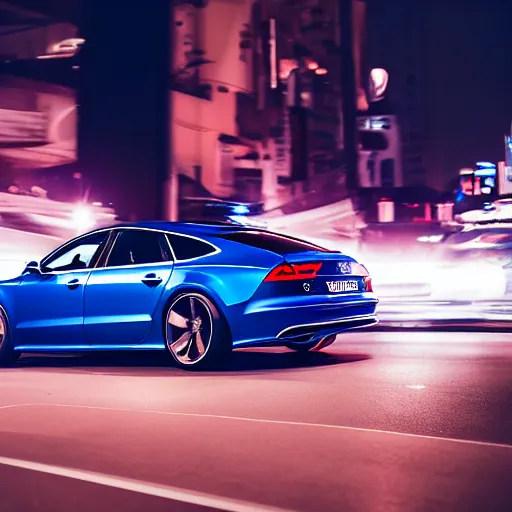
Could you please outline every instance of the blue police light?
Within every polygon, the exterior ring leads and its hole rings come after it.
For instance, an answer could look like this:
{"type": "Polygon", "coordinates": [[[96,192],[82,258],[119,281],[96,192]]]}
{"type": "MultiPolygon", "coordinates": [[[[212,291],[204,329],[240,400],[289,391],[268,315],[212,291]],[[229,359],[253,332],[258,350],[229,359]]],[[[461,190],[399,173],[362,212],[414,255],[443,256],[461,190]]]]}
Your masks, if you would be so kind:
{"type": "Polygon", "coordinates": [[[233,207],[233,213],[237,215],[243,215],[249,213],[250,211],[249,207],[248,207],[245,205],[237,205],[233,207]]]}

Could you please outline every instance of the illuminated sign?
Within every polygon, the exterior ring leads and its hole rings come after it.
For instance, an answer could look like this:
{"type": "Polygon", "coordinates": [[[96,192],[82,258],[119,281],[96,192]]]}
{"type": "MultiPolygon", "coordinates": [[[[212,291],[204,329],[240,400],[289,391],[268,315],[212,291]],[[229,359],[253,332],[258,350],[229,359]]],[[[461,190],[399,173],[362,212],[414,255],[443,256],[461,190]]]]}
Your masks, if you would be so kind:
{"type": "Polygon", "coordinates": [[[276,32],[276,21],[273,17],[270,20],[270,35],[269,39],[270,57],[270,85],[271,89],[276,89],[278,86],[278,80],[277,57],[276,32]]]}
{"type": "Polygon", "coordinates": [[[499,196],[512,195],[512,166],[508,165],[504,162],[499,162],[498,167],[498,179],[499,191],[498,190],[499,196]]]}
{"type": "Polygon", "coordinates": [[[505,164],[508,166],[512,166],[512,136],[505,136],[505,164]]]}
{"type": "Polygon", "coordinates": [[[358,125],[359,129],[366,130],[389,130],[391,127],[391,120],[386,117],[362,117],[358,119],[358,125]]]}
{"type": "Polygon", "coordinates": [[[53,43],[49,46],[45,55],[41,55],[36,58],[41,59],[49,59],[63,57],[67,57],[75,55],[81,46],[85,43],[85,39],[79,38],[69,38],[56,43],[53,43]]]}
{"type": "Polygon", "coordinates": [[[477,162],[476,167],[477,167],[474,173],[475,177],[495,177],[497,172],[496,165],[490,162],[477,162]]]}
{"type": "Polygon", "coordinates": [[[70,38],[65,40],[64,40],[54,44],[49,48],[49,53],[73,53],[77,51],[79,47],[85,43],[85,39],[79,38],[70,38]]]}
{"type": "Polygon", "coordinates": [[[387,90],[389,81],[389,76],[388,72],[384,69],[380,68],[376,68],[371,70],[370,75],[370,101],[375,102],[379,101],[383,99],[387,90]]]}

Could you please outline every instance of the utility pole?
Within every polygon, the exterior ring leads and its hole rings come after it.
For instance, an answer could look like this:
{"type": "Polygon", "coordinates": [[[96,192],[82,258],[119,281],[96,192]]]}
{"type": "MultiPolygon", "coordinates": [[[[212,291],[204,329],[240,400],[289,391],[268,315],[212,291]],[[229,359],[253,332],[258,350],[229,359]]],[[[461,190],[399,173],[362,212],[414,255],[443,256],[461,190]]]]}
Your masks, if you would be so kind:
{"type": "Polygon", "coordinates": [[[174,56],[176,23],[175,16],[174,0],[170,0],[170,12],[169,21],[170,25],[169,38],[169,69],[170,81],[167,136],[168,136],[168,150],[167,175],[162,188],[162,199],[163,205],[162,212],[165,220],[175,221],[179,220],[179,177],[178,170],[175,165],[173,137],[173,130],[174,94],[173,90],[174,82],[174,56]]]}
{"type": "Polygon", "coordinates": [[[79,122],[78,165],[92,185],[94,192],[101,192],[106,204],[111,202],[122,220],[150,220],[168,217],[164,196],[169,174],[171,152],[169,148],[171,122],[169,66],[170,58],[170,0],[160,1],[158,9],[150,2],[137,1],[123,6],[117,0],[88,0],[84,2],[80,35],[86,40],[81,55],[78,107],[79,122]]]}
{"type": "Polygon", "coordinates": [[[302,64],[300,67],[292,71],[288,79],[288,95],[287,100],[290,107],[289,114],[290,121],[292,166],[291,170],[292,182],[306,184],[309,177],[309,147],[308,110],[302,103],[301,92],[303,92],[303,76],[304,70],[302,64]]]}
{"type": "Polygon", "coordinates": [[[358,149],[357,126],[356,89],[355,63],[354,58],[353,0],[339,0],[339,18],[341,54],[341,75],[342,97],[343,129],[344,149],[347,171],[347,186],[350,196],[354,198],[358,196],[359,187],[358,170],[358,149]]]}

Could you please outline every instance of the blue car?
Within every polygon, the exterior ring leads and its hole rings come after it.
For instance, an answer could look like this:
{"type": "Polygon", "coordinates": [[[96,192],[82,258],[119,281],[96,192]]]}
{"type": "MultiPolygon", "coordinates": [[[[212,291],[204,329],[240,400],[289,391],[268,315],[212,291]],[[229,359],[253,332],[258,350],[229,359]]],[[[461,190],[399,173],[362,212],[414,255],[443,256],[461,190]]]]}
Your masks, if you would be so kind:
{"type": "Polygon", "coordinates": [[[279,345],[298,351],[320,350],[333,343],[338,333],[375,324],[377,299],[372,291],[371,280],[366,269],[350,257],[291,237],[237,225],[157,222],[145,222],[100,229],[71,240],[38,262],[30,262],[20,277],[0,283],[0,362],[11,363],[23,353],[150,350],[168,351],[178,366],[184,368],[210,368],[222,362],[234,348],[279,345]]]}

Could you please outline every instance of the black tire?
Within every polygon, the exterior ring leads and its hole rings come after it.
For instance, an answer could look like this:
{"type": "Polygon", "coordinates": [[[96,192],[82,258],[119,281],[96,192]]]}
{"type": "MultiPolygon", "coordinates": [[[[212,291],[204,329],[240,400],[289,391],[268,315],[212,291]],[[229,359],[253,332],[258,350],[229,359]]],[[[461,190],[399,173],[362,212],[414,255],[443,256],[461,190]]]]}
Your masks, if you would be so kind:
{"type": "Polygon", "coordinates": [[[318,352],[324,349],[333,344],[336,339],[336,335],[330,335],[325,337],[311,341],[311,342],[299,344],[286,344],[285,346],[290,349],[296,352],[301,353],[314,352],[318,352]]]}
{"type": "Polygon", "coordinates": [[[0,306],[0,365],[6,366],[15,362],[21,355],[21,353],[14,351],[12,343],[12,337],[10,331],[10,326],[6,311],[0,306]]]}
{"type": "Polygon", "coordinates": [[[175,296],[169,303],[164,315],[164,337],[167,348],[176,365],[182,369],[193,370],[217,369],[226,363],[232,350],[232,342],[229,329],[226,321],[213,301],[201,293],[190,291],[175,296]]]}

